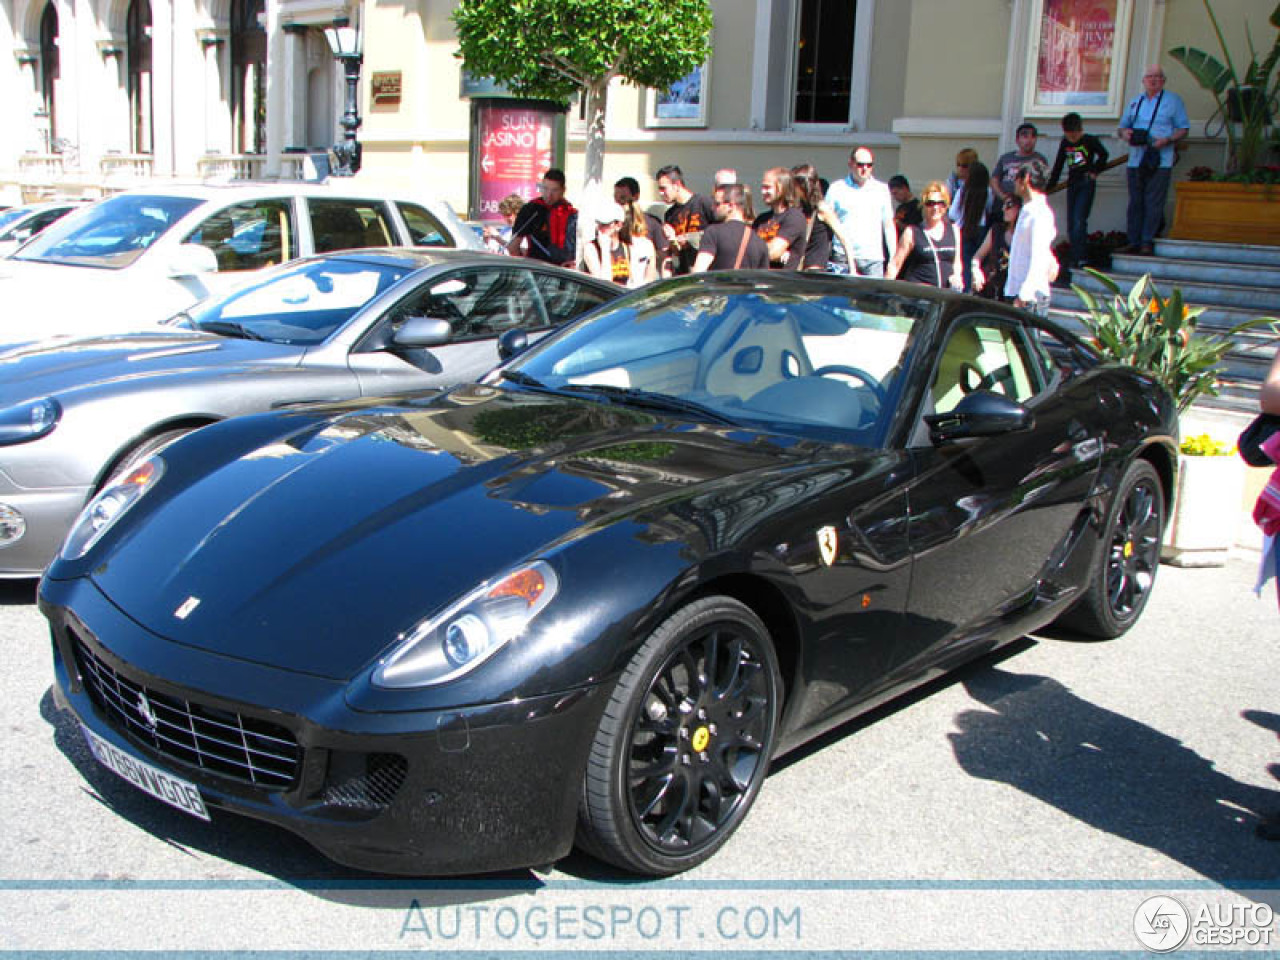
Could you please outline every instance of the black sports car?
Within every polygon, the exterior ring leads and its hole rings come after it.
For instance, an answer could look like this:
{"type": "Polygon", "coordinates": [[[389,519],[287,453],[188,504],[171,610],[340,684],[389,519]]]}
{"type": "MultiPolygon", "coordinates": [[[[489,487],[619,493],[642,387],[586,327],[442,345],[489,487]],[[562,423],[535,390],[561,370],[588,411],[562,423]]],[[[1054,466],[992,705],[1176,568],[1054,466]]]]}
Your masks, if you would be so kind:
{"type": "Polygon", "coordinates": [[[918,286],[817,276],[739,272],[664,281],[619,299],[534,346],[478,384],[380,401],[370,399],[239,417],[192,434],[132,469],[88,505],[41,585],[40,605],[51,622],[59,704],[74,711],[97,758],[147,792],[198,817],[223,808],[281,824],[344,864],[403,873],[469,872],[553,862],[575,844],[631,871],[661,875],[693,867],[723,845],[751,808],[773,757],[943,671],[1060,617],[1097,636],[1118,636],[1136,621],[1151,591],[1175,465],[1176,416],[1167,392],[1131,369],[1105,365],[1076,337],[1009,307],[918,286]]]}

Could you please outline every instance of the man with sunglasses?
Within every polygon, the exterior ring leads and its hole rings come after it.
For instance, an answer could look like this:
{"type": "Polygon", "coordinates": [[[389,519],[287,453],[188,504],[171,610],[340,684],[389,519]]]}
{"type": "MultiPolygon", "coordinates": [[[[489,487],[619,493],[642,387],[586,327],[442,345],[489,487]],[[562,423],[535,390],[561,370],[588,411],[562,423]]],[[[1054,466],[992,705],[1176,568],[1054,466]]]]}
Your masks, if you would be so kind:
{"type": "Polygon", "coordinates": [[[874,158],[870,150],[860,145],[850,154],[849,175],[831,185],[825,197],[841,224],[841,231],[854,249],[844,251],[850,273],[863,276],[884,277],[886,252],[896,250],[897,238],[892,198],[887,185],[873,177],[874,158]]]}

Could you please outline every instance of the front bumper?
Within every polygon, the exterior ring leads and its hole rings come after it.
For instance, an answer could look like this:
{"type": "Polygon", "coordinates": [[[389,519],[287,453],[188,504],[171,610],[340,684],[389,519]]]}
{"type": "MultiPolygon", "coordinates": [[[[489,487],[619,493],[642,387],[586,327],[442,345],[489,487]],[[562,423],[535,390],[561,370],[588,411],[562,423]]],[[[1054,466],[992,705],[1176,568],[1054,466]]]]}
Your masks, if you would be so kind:
{"type": "Polygon", "coordinates": [[[90,496],[91,487],[66,487],[43,490],[24,490],[9,483],[0,474],[0,502],[20,512],[26,524],[26,532],[20,539],[6,546],[0,544],[0,578],[37,578],[55,556],[76,518],[90,496]]]}
{"type": "Polygon", "coordinates": [[[301,836],[332,860],[361,869],[402,874],[437,875],[494,871],[550,863],[566,855],[572,847],[579,793],[590,746],[608,694],[606,685],[592,685],[554,695],[441,710],[381,714],[359,713],[345,706],[344,684],[194,650],[149,633],[117,609],[87,580],[42,582],[39,605],[51,624],[57,704],[113,746],[196,784],[207,806],[273,822],[301,836]],[[287,731],[297,741],[296,768],[282,785],[265,785],[213,770],[171,747],[161,750],[139,737],[84,676],[87,658],[159,700],[197,704],[198,711],[287,731]],[[171,683],[166,677],[199,678],[195,685],[171,683]]]}

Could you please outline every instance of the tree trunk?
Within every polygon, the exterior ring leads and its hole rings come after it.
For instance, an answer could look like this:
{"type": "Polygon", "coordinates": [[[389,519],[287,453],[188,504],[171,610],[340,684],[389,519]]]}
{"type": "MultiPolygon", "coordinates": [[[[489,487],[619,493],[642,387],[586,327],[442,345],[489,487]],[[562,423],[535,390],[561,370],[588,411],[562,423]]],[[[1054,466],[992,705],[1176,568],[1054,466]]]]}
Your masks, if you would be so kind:
{"type": "Polygon", "coordinates": [[[594,215],[602,203],[612,200],[611,193],[607,194],[602,183],[605,148],[605,122],[609,83],[613,76],[612,71],[585,87],[587,134],[584,182],[581,198],[577,204],[579,211],[579,246],[580,256],[586,245],[595,235],[594,215]]]}

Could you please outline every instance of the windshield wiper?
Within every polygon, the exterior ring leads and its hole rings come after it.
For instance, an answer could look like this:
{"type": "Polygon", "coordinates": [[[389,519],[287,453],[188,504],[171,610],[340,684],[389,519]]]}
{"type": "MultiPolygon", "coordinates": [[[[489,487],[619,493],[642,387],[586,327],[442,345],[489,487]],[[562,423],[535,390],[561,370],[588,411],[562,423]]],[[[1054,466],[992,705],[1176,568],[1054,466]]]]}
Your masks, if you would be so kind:
{"type": "Polygon", "coordinates": [[[251,340],[262,341],[267,339],[243,325],[233,321],[221,320],[205,320],[195,322],[194,327],[199,330],[251,340]]]}
{"type": "Polygon", "coordinates": [[[567,392],[577,392],[601,395],[632,406],[691,414],[696,417],[727,425],[737,425],[734,420],[698,402],[668,394],[605,384],[567,384],[561,389],[567,392]]]}
{"type": "Polygon", "coordinates": [[[557,391],[553,388],[545,384],[536,378],[519,370],[502,370],[500,373],[501,378],[517,384],[535,389],[553,393],[557,391]]]}

